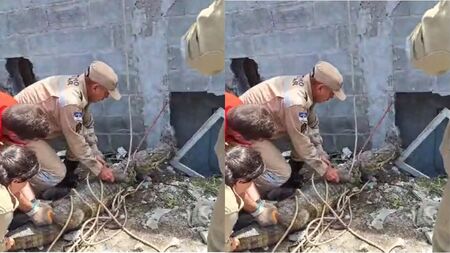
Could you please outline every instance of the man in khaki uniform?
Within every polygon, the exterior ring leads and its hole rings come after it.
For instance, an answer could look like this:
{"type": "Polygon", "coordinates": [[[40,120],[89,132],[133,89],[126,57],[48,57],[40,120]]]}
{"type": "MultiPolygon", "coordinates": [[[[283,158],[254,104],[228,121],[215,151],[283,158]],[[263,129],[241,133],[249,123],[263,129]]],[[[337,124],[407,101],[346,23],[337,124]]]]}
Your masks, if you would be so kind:
{"type": "Polygon", "coordinates": [[[13,214],[14,210],[18,207],[18,201],[10,191],[4,186],[0,184],[0,252],[4,252],[8,250],[11,246],[10,239],[5,237],[8,231],[8,228],[13,218],[13,214]]]}
{"type": "MultiPolygon", "coordinates": [[[[94,61],[84,74],[72,76],[52,76],[32,84],[20,92],[15,98],[19,103],[39,105],[47,114],[50,125],[50,135],[45,139],[51,139],[63,135],[68,146],[67,160],[76,160],[89,169],[102,180],[113,182],[114,178],[112,171],[103,160],[97,146],[97,140],[94,133],[94,121],[88,109],[90,103],[100,102],[110,96],[118,101],[121,96],[117,88],[118,77],[112,68],[103,62],[94,61]]],[[[44,140],[30,142],[27,146],[35,151],[41,167],[41,172],[30,180],[34,190],[39,192],[56,185],[63,180],[66,174],[66,166],[61,162],[54,149],[44,140]]]]}
{"type": "MultiPolygon", "coordinates": [[[[322,147],[322,139],[319,133],[319,122],[314,110],[314,104],[323,103],[336,96],[339,100],[345,100],[346,96],[342,89],[342,76],[337,69],[328,62],[320,61],[313,68],[312,72],[303,76],[279,76],[265,81],[253,87],[244,93],[240,98],[244,104],[259,104],[265,106],[272,114],[276,127],[275,139],[285,135],[289,136],[293,148],[291,156],[294,161],[303,161],[320,175],[333,182],[339,182],[338,171],[331,166],[326,153],[322,147]]],[[[253,142],[252,147],[260,152],[267,168],[266,173],[255,181],[259,191],[263,195],[271,190],[280,186],[290,178],[291,168],[274,144],[267,140],[253,142]]]]}
{"type": "MultiPolygon", "coordinates": [[[[441,0],[433,7],[425,12],[420,22],[407,38],[410,61],[412,65],[420,69],[430,75],[440,75],[450,70],[450,1],[441,0]]],[[[447,181],[439,208],[433,233],[432,244],[432,248],[433,252],[450,252],[450,182],[447,181]]],[[[445,170],[448,175],[450,172],[450,124],[448,122],[440,148],[440,152],[442,156],[445,170]]]]}

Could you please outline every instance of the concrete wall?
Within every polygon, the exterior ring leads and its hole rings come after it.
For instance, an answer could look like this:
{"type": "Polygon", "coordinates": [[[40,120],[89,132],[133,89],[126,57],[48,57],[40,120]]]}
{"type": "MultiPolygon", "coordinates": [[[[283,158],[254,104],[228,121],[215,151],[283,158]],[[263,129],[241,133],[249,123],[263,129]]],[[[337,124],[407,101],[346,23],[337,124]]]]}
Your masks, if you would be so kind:
{"type": "MultiPolygon", "coordinates": [[[[142,138],[145,128],[151,124],[163,106],[164,102],[168,102],[170,91],[185,92],[196,91],[211,92],[221,95],[223,91],[223,75],[212,78],[203,77],[185,67],[180,52],[180,38],[195,19],[196,13],[209,4],[210,0],[21,0],[0,1],[0,63],[3,67],[8,57],[25,57],[33,63],[33,70],[38,79],[57,74],[75,74],[82,73],[93,59],[103,60],[112,66],[119,76],[120,82],[119,87],[123,95],[120,101],[109,100],[92,106],[96,122],[96,128],[101,149],[105,151],[115,150],[119,146],[129,147],[129,117],[128,106],[130,102],[133,125],[133,147],[142,138]]],[[[169,105],[146,140],[150,147],[159,142],[162,133],[170,128],[169,119],[169,105]]],[[[4,87],[8,86],[8,74],[5,68],[0,68],[0,84],[4,87]]]]}
{"type": "MultiPolygon", "coordinates": [[[[382,2],[374,1],[334,1],[330,2],[320,1],[313,2],[297,1],[228,1],[226,5],[226,49],[228,65],[231,58],[250,57],[258,63],[261,76],[266,79],[278,75],[296,74],[301,75],[309,72],[317,60],[326,60],[338,67],[344,77],[344,88],[349,97],[343,102],[334,101],[317,106],[320,122],[320,127],[328,152],[346,147],[354,148],[354,128],[353,103],[355,103],[358,126],[359,142],[360,146],[366,139],[370,131],[376,124],[383,114],[395,92],[418,92],[429,91],[445,93],[450,91],[448,82],[450,74],[437,78],[430,78],[411,67],[407,60],[405,52],[405,39],[420,19],[423,12],[434,5],[437,1],[413,1],[409,2],[397,1],[382,2]]],[[[372,143],[376,148],[384,142],[385,134],[395,123],[393,107],[375,134],[372,143]]],[[[228,67],[226,71],[226,82],[230,82],[233,76],[228,67]]]]}

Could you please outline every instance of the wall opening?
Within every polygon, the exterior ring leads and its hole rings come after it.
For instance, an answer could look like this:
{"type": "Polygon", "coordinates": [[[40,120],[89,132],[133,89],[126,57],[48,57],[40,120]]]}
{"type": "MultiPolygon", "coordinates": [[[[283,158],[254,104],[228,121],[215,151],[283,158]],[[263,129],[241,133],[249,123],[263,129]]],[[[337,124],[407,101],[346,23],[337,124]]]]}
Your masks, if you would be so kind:
{"type": "Polygon", "coordinates": [[[262,79],[258,71],[258,64],[251,58],[246,57],[244,58],[236,58],[231,60],[230,68],[234,75],[231,87],[227,87],[236,94],[239,95],[243,94],[247,90],[262,81],[262,79]]]}
{"type": "Polygon", "coordinates": [[[27,59],[23,57],[17,57],[15,58],[7,58],[5,67],[9,75],[8,83],[9,83],[10,92],[14,95],[18,93],[23,89],[28,86],[37,81],[35,75],[33,71],[33,64],[27,59]]]}
{"type": "MultiPolygon", "coordinates": [[[[450,108],[450,96],[441,96],[437,94],[427,93],[396,93],[396,100],[395,105],[396,111],[395,118],[395,122],[399,129],[402,142],[402,148],[405,149],[410,145],[425,128],[439,113],[444,108],[450,108]]],[[[440,154],[439,149],[448,120],[444,120],[419,146],[406,160],[407,163],[423,173],[431,177],[439,176],[445,174],[442,158],[440,154]]]]}

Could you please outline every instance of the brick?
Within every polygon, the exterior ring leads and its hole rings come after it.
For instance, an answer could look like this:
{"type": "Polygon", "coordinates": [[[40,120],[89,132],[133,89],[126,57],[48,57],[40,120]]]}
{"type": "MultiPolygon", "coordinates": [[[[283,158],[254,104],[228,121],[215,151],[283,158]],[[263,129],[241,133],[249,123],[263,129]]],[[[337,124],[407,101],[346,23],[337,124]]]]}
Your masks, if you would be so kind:
{"type": "Polygon", "coordinates": [[[115,72],[126,72],[126,63],[125,52],[121,50],[113,50],[115,51],[97,53],[95,58],[98,60],[103,61],[109,65],[113,68],[115,72]]]}
{"type": "Polygon", "coordinates": [[[94,58],[91,54],[80,54],[82,55],[62,56],[38,56],[30,57],[30,60],[33,64],[34,72],[40,75],[50,76],[51,75],[71,75],[83,73],[87,68],[94,58]]]}
{"type": "MultiPolygon", "coordinates": [[[[123,117],[128,119],[129,112],[128,105],[128,97],[130,96],[122,96],[122,98],[118,101],[111,99],[106,100],[103,102],[104,110],[104,115],[107,116],[123,116],[123,117]]],[[[132,96],[130,101],[131,103],[131,114],[134,116],[138,116],[142,114],[143,103],[143,98],[141,97],[136,96],[132,96]]]]}
{"type": "Polygon", "coordinates": [[[400,46],[404,46],[405,44],[406,39],[412,31],[420,21],[421,17],[401,17],[397,18],[393,18],[393,26],[392,30],[393,38],[393,44],[396,45],[400,46]]]}
{"type": "Polygon", "coordinates": [[[235,36],[257,34],[263,34],[268,32],[272,30],[273,26],[272,17],[270,11],[266,9],[254,9],[241,14],[241,13],[229,15],[227,17],[227,26],[228,30],[227,33],[233,37],[235,36]]]}
{"type": "Polygon", "coordinates": [[[181,17],[172,17],[168,18],[168,27],[170,27],[171,28],[167,30],[167,36],[169,45],[179,46],[181,38],[195,21],[196,20],[196,16],[183,16],[181,17]]]}
{"type": "Polygon", "coordinates": [[[406,54],[406,52],[404,48],[397,47],[393,47],[393,66],[395,70],[406,70],[410,64],[406,54]]]}
{"type": "Polygon", "coordinates": [[[96,28],[77,29],[69,31],[60,31],[37,35],[28,37],[30,51],[35,55],[39,55],[48,54],[46,55],[59,54],[80,53],[98,50],[105,50],[111,48],[112,42],[111,29],[104,27],[94,27],[96,28]]]}
{"type": "Polygon", "coordinates": [[[342,74],[347,73],[351,73],[351,60],[349,52],[345,51],[339,51],[337,52],[321,54],[321,60],[327,61],[335,66],[341,73],[342,74]]]}
{"type": "Polygon", "coordinates": [[[396,17],[409,16],[410,14],[410,3],[411,2],[401,1],[397,3],[397,5],[392,12],[391,17],[396,17]]]}
{"type": "Polygon", "coordinates": [[[296,54],[307,53],[309,54],[322,52],[331,49],[336,48],[336,39],[335,30],[331,28],[316,28],[312,29],[304,29],[290,30],[289,32],[275,33],[267,35],[253,37],[253,44],[255,48],[255,52],[262,54],[296,54]]]}
{"type": "Polygon", "coordinates": [[[314,3],[314,24],[319,25],[332,25],[339,24],[348,23],[347,2],[339,1],[319,1],[314,3]]]}
{"type": "Polygon", "coordinates": [[[434,6],[439,2],[437,1],[413,1],[409,2],[408,0],[407,4],[408,3],[411,16],[412,15],[417,15],[422,16],[426,11],[434,6]]]}
{"type": "Polygon", "coordinates": [[[397,92],[427,92],[431,91],[431,88],[433,83],[433,79],[425,74],[416,70],[408,70],[404,71],[394,71],[392,80],[394,89],[397,92]]]}
{"type": "Polygon", "coordinates": [[[16,0],[14,1],[0,1],[0,12],[5,12],[14,10],[22,8],[21,2],[16,0]]]}
{"type": "Polygon", "coordinates": [[[305,27],[310,26],[314,24],[314,18],[312,5],[303,5],[299,4],[294,6],[285,6],[278,8],[272,9],[272,15],[274,22],[275,29],[285,29],[297,27],[305,27]]]}
{"type": "Polygon", "coordinates": [[[97,25],[112,24],[123,23],[123,15],[122,0],[89,0],[89,20],[90,24],[97,25]]]}
{"type": "MultiPolygon", "coordinates": [[[[244,37],[240,37],[230,38],[226,37],[225,50],[226,58],[236,58],[249,57],[255,55],[255,53],[251,36],[242,36],[244,37]]],[[[225,35],[228,36],[228,34],[225,35]]]]}
{"type": "Polygon", "coordinates": [[[22,10],[15,12],[7,14],[8,24],[8,30],[10,34],[14,34],[18,33],[21,34],[38,33],[43,31],[48,27],[47,16],[45,10],[40,8],[35,8],[31,9],[22,10]]]}
{"type": "Polygon", "coordinates": [[[26,55],[27,55],[27,46],[26,42],[25,37],[9,37],[9,38],[1,40],[0,43],[0,55],[5,58],[16,57],[20,57],[26,55]]]}
{"type": "Polygon", "coordinates": [[[78,4],[68,3],[70,4],[58,5],[47,9],[48,22],[50,28],[57,28],[57,29],[69,27],[78,27],[85,26],[88,22],[88,9],[86,4],[78,4]]]}

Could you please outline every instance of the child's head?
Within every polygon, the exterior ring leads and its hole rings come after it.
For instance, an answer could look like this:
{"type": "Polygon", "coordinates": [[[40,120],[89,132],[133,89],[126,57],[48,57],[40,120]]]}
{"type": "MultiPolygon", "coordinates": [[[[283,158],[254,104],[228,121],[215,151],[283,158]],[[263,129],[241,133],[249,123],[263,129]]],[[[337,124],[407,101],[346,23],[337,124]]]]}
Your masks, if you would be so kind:
{"type": "Polygon", "coordinates": [[[16,145],[12,145],[4,148],[0,151],[0,184],[1,184],[7,187],[12,184],[16,184],[16,188],[25,183],[29,179],[39,172],[39,165],[35,153],[31,150],[25,147],[16,145]]]}
{"type": "Polygon", "coordinates": [[[250,182],[260,176],[264,171],[264,165],[261,157],[259,153],[255,150],[251,148],[242,146],[236,146],[227,151],[225,159],[225,184],[229,186],[233,186],[237,183],[246,183],[250,182]]]}

